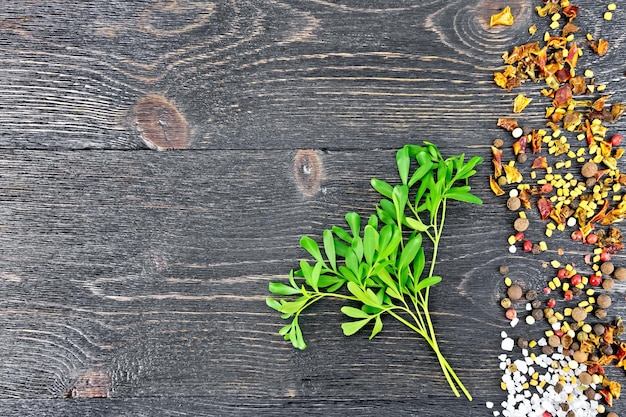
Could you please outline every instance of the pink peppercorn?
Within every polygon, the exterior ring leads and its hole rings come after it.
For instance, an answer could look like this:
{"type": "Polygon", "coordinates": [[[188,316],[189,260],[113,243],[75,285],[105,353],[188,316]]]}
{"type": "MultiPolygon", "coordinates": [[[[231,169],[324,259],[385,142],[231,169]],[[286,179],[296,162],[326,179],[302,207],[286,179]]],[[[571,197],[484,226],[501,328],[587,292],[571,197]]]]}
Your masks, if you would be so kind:
{"type": "Polygon", "coordinates": [[[589,279],[589,284],[593,286],[597,286],[601,285],[602,281],[602,277],[594,274],[589,279]]]}
{"type": "Polygon", "coordinates": [[[557,276],[559,279],[563,279],[567,278],[567,274],[568,274],[567,270],[563,269],[559,269],[557,272],[557,276]]]}
{"type": "Polygon", "coordinates": [[[545,287],[543,288],[543,292],[546,296],[547,295],[551,293],[551,289],[549,287],[545,287]]]}
{"type": "Polygon", "coordinates": [[[618,146],[621,144],[622,140],[623,139],[621,134],[617,134],[611,137],[611,144],[614,146],[618,146]]]}
{"type": "Polygon", "coordinates": [[[515,236],[515,240],[519,242],[523,240],[524,238],[524,233],[520,232],[517,232],[515,236]]]}
{"type": "Polygon", "coordinates": [[[511,308],[511,309],[506,310],[505,315],[507,319],[512,320],[516,318],[517,316],[516,310],[511,308]]]}
{"type": "Polygon", "coordinates": [[[593,244],[597,243],[598,239],[598,237],[597,235],[592,233],[587,236],[586,241],[589,244],[593,244]]]}
{"type": "Polygon", "coordinates": [[[574,286],[578,285],[582,283],[582,278],[580,274],[576,274],[572,276],[570,280],[571,285],[575,285],[574,286]]]}
{"type": "Polygon", "coordinates": [[[582,233],[580,230],[576,230],[572,232],[571,236],[572,240],[577,241],[582,240],[582,233]]]}
{"type": "Polygon", "coordinates": [[[552,308],[556,306],[556,300],[554,298],[550,298],[546,303],[547,307],[552,308]]]}
{"type": "Polygon", "coordinates": [[[603,250],[600,255],[600,259],[602,262],[606,262],[611,260],[611,255],[605,250],[603,250]]]}
{"type": "Polygon", "coordinates": [[[525,240],[523,244],[523,248],[524,252],[531,252],[533,247],[533,245],[531,241],[527,240],[525,240]]]}
{"type": "Polygon", "coordinates": [[[571,301],[573,298],[573,292],[570,290],[566,290],[564,294],[564,299],[568,301],[571,301]]]}

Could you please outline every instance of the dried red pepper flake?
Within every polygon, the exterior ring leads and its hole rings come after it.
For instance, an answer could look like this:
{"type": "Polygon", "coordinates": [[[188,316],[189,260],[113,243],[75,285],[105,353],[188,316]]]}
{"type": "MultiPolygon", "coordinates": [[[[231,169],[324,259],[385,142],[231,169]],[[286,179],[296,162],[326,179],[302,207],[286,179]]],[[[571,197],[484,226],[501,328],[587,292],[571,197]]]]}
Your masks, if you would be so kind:
{"type": "Polygon", "coordinates": [[[525,153],[526,151],[528,141],[526,136],[523,136],[513,143],[513,151],[515,155],[517,155],[525,153]]]}
{"type": "Polygon", "coordinates": [[[502,128],[510,132],[511,131],[518,127],[518,123],[515,119],[507,118],[498,118],[497,122],[497,126],[502,128]]]}
{"type": "Polygon", "coordinates": [[[613,397],[611,393],[606,389],[601,389],[597,392],[602,396],[602,398],[610,408],[613,404],[612,403],[613,397]]]}
{"type": "Polygon", "coordinates": [[[599,39],[596,43],[595,41],[590,44],[591,49],[597,54],[601,56],[605,55],[608,52],[609,42],[603,39],[599,39]]]}
{"type": "Polygon", "coordinates": [[[575,19],[577,15],[579,10],[579,7],[574,5],[569,5],[562,8],[562,14],[571,19],[575,19]]]}
{"type": "Polygon", "coordinates": [[[541,197],[536,203],[542,220],[547,220],[550,216],[551,213],[553,209],[552,205],[548,199],[544,197],[541,197]]]}
{"type": "Polygon", "coordinates": [[[531,168],[534,169],[547,169],[548,167],[547,158],[544,156],[538,156],[533,162],[531,168]]]}
{"type": "Polygon", "coordinates": [[[567,84],[562,86],[556,91],[555,96],[553,103],[554,107],[560,108],[564,108],[568,107],[572,100],[573,96],[571,87],[567,84]]]}

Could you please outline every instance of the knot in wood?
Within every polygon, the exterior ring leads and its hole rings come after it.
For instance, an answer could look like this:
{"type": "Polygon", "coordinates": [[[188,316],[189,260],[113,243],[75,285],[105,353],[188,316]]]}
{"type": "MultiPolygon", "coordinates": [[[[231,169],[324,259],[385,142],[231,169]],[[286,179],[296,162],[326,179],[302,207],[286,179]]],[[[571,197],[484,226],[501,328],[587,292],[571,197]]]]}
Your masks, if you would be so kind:
{"type": "Polygon", "coordinates": [[[133,111],[133,120],[136,127],[140,133],[142,140],[151,148],[156,150],[177,149],[185,149],[189,147],[188,132],[188,126],[184,117],[176,107],[164,97],[156,95],[149,95],[139,99],[135,105],[133,111]]]}
{"type": "Polygon", "coordinates": [[[322,162],[320,156],[313,150],[298,150],[294,159],[294,174],[298,188],[303,195],[309,197],[313,196],[319,191],[322,178],[322,162]]]}

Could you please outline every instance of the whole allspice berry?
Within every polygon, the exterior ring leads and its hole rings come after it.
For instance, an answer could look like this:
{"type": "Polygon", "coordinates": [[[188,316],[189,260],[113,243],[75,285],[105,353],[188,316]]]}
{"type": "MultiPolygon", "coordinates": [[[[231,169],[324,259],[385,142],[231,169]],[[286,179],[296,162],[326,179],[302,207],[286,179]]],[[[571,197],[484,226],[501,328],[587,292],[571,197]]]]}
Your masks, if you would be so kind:
{"type": "Polygon", "coordinates": [[[599,307],[603,309],[610,307],[612,301],[610,296],[606,294],[602,294],[597,297],[596,302],[599,307]]]}
{"type": "Polygon", "coordinates": [[[583,308],[579,307],[575,307],[572,311],[571,316],[576,322],[580,322],[584,321],[587,317],[587,311],[583,308]]]}
{"type": "Polygon", "coordinates": [[[518,300],[522,297],[523,293],[521,286],[517,284],[513,284],[508,288],[507,293],[508,298],[509,298],[514,301],[518,300]]]}
{"type": "Polygon", "coordinates": [[[616,280],[621,281],[622,281],[626,280],[626,268],[622,267],[617,267],[613,273],[613,276],[616,280]]]}
{"type": "Polygon", "coordinates": [[[612,290],[614,287],[614,280],[611,278],[605,278],[602,282],[602,288],[608,291],[612,290]]]}
{"type": "Polygon", "coordinates": [[[521,206],[521,200],[517,197],[509,197],[507,201],[507,208],[512,211],[517,211],[521,206]]]}
{"type": "MultiPolygon", "coordinates": [[[[522,217],[515,219],[514,225],[513,225],[515,230],[519,232],[523,232],[527,230],[529,226],[529,220],[526,218],[520,218],[522,217]]],[[[625,272],[625,278],[626,276],[626,270],[625,272]]]]}
{"type": "Polygon", "coordinates": [[[594,177],[598,170],[596,163],[592,161],[587,161],[582,167],[581,171],[582,175],[586,178],[594,177]]]}
{"type": "Polygon", "coordinates": [[[601,264],[600,269],[603,274],[608,275],[612,274],[614,272],[615,268],[613,263],[609,261],[608,261],[601,264]]]}

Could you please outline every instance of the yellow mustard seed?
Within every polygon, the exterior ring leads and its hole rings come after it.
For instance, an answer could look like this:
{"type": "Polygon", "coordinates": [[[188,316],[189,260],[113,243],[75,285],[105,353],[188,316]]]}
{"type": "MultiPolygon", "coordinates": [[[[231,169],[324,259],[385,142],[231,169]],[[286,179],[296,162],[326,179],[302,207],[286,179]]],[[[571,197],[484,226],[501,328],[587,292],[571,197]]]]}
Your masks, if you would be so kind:
{"type": "Polygon", "coordinates": [[[540,248],[542,251],[546,251],[548,249],[547,244],[545,241],[540,241],[539,244],[540,248]]]}
{"type": "Polygon", "coordinates": [[[507,277],[504,280],[505,285],[508,287],[510,287],[512,285],[512,281],[511,278],[507,277]]]}
{"type": "Polygon", "coordinates": [[[604,91],[606,88],[607,87],[606,84],[601,84],[597,86],[596,89],[599,92],[604,91]]]}
{"type": "Polygon", "coordinates": [[[584,71],[584,76],[590,78],[594,76],[594,74],[592,70],[587,69],[587,70],[584,71]]]}
{"type": "MultiPolygon", "coordinates": [[[[611,11],[607,11],[606,13],[605,11],[603,18],[608,21],[611,21],[613,18],[613,13],[611,11]]],[[[552,25],[551,26],[552,28],[552,25]]]]}
{"type": "Polygon", "coordinates": [[[615,3],[611,3],[607,5],[607,9],[610,11],[615,11],[617,7],[615,3]]]}

